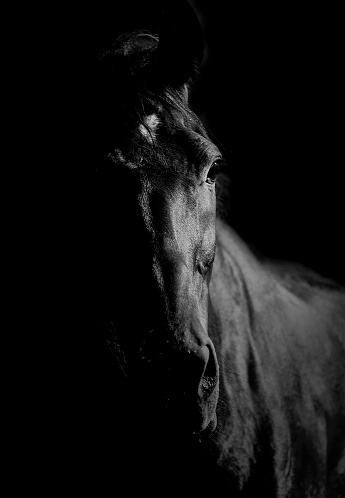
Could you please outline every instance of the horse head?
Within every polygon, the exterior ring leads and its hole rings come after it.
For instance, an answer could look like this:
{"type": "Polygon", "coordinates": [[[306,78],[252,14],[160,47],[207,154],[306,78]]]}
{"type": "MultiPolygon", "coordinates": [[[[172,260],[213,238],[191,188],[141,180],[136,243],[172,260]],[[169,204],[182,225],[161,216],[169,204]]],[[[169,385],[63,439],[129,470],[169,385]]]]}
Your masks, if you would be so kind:
{"type": "Polygon", "coordinates": [[[98,90],[99,127],[98,172],[100,218],[99,223],[99,266],[100,284],[98,288],[103,315],[112,323],[113,332],[110,342],[115,350],[126,382],[135,387],[136,396],[143,397],[176,424],[196,433],[215,429],[219,379],[219,369],[214,346],[208,334],[208,290],[215,253],[216,178],[223,160],[218,148],[211,142],[203,125],[188,106],[189,88],[202,54],[202,34],[192,9],[184,4],[185,11],[169,10],[162,18],[159,37],[140,32],[132,33],[121,38],[100,56],[98,90]]]}

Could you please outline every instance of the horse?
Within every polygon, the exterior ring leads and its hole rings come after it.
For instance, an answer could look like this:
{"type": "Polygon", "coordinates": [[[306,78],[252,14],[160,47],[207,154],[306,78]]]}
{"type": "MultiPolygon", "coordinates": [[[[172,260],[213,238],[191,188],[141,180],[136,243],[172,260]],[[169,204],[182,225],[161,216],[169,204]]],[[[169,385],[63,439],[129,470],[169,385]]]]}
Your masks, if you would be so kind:
{"type": "Polygon", "coordinates": [[[228,222],[226,200],[229,172],[221,146],[191,109],[190,96],[203,52],[201,28],[191,7],[181,2],[172,2],[161,18],[159,36],[143,31],[125,33],[109,48],[102,51],[97,61],[96,105],[97,223],[97,277],[96,294],[99,337],[104,338],[111,365],[107,371],[106,397],[115,402],[105,406],[102,422],[109,421],[102,437],[108,453],[101,460],[110,484],[116,486],[122,478],[129,489],[154,490],[161,496],[173,490],[207,496],[216,490],[232,497],[325,497],[340,498],[345,496],[345,292],[341,286],[307,269],[293,264],[273,262],[260,257],[239,237],[228,222]]]}

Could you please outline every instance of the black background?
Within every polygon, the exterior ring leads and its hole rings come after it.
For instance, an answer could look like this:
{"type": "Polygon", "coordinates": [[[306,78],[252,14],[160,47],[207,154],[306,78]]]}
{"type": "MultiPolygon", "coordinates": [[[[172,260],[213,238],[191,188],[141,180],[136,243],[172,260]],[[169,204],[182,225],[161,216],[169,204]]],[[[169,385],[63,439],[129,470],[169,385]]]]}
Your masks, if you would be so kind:
{"type": "MultiPolygon", "coordinates": [[[[232,225],[241,237],[265,256],[299,262],[341,283],[345,281],[343,258],[345,246],[343,238],[344,214],[344,181],[342,175],[344,167],[344,110],[340,13],[335,7],[292,3],[270,7],[252,3],[197,0],[191,0],[203,28],[206,49],[193,101],[195,108],[205,123],[226,149],[231,170],[232,190],[230,200],[232,225]]],[[[140,28],[158,32],[160,10],[164,2],[152,1],[129,1],[123,3],[107,2],[92,4],[84,27],[91,53],[109,46],[119,33],[140,28]]]]}

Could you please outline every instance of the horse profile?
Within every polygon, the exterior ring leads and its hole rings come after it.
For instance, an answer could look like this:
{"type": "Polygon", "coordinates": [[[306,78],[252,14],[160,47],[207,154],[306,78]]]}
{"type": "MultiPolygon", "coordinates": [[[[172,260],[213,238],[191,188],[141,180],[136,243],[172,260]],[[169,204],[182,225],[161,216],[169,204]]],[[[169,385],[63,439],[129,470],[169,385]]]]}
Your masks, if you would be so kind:
{"type": "MultiPolygon", "coordinates": [[[[102,330],[106,332],[117,374],[110,396],[116,397],[122,423],[129,422],[122,443],[132,446],[119,462],[136,476],[136,468],[145,468],[141,478],[153,467],[146,484],[167,465],[174,481],[188,481],[202,490],[220,489],[230,497],[324,497],[339,498],[345,496],[345,294],[340,287],[309,271],[292,265],[268,263],[255,255],[231,228],[223,212],[227,168],[220,150],[189,106],[189,92],[202,52],[200,29],[192,11],[175,1],[175,6],[163,16],[159,36],[143,32],[125,34],[100,55],[97,94],[99,112],[97,146],[98,227],[98,312],[102,330]]],[[[113,429],[119,433],[125,429],[119,424],[113,429]]]]}

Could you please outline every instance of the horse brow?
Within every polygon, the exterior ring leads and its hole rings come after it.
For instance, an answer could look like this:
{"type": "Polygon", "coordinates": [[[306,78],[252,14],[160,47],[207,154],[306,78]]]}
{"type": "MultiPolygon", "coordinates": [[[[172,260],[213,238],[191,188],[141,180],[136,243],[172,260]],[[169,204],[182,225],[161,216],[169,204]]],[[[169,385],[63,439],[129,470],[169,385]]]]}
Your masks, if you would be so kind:
{"type": "Polygon", "coordinates": [[[193,154],[196,159],[198,164],[202,166],[209,162],[217,157],[222,156],[218,148],[212,141],[200,134],[195,132],[190,132],[190,137],[191,143],[193,150],[193,154]]]}

